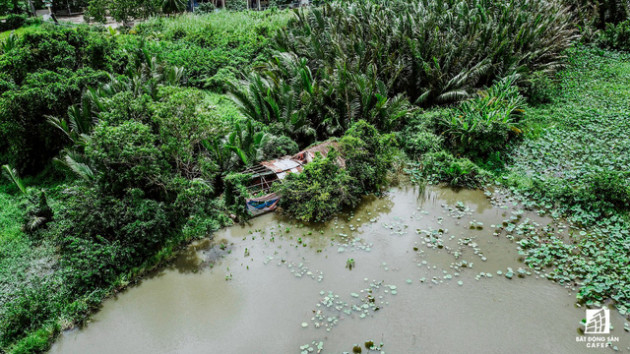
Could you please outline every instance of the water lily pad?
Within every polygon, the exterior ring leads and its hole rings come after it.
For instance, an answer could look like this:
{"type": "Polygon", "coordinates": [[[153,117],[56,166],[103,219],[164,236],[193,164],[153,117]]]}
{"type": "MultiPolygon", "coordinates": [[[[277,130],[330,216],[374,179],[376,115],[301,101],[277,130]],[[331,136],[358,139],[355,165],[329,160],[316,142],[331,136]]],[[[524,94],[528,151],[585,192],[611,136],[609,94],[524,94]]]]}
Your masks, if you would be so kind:
{"type": "Polygon", "coordinates": [[[505,273],[505,277],[509,279],[512,279],[514,274],[511,270],[507,270],[509,271],[505,273]]]}

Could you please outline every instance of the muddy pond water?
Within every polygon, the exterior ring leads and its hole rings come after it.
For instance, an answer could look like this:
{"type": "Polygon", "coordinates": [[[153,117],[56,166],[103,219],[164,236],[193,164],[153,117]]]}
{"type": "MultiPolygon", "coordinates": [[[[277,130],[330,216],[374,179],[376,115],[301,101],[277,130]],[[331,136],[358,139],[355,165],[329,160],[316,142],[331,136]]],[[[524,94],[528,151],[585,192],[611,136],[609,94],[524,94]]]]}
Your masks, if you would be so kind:
{"type": "MultiPolygon", "coordinates": [[[[536,213],[523,211],[509,201],[490,196],[489,192],[430,187],[426,189],[400,186],[383,197],[367,199],[357,210],[319,227],[307,227],[283,218],[277,212],[253,219],[250,225],[229,227],[218,232],[212,241],[207,239],[193,243],[171,264],[106,302],[84,328],[65,332],[51,349],[53,353],[352,353],[356,344],[363,352],[410,353],[590,353],[612,349],[588,349],[585,343],[576,341],[586,311],[575,306],[575,291],[552,282],[524,266],[515,241],[505,232],[495,234],[496,227],[505,221],[523,225],[520,230],[551,227],[558,232],[569,232],[568,228],[536,213]],[[373,347],[379,351],[368,351],[365,345],[373,347]]],[[[621,352],[628,352],[630,336],[624,329],[624,318],[613,310],[611,314],[612,335],[620,338],[615,344],[621,352]]]]}

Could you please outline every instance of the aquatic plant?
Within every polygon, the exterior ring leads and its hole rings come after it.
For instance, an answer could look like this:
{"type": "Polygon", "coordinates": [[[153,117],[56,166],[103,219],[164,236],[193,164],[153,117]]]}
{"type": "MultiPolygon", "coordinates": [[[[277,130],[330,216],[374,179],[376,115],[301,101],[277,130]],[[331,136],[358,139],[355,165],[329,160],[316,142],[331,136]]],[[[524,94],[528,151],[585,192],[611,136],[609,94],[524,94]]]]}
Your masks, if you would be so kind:
{"type": "Polygon", "coordinates": [[[346,267],[347,269],[352,270],[355,266],[355,260],[352,258],[348,258],[346,262],[346,267]]]}

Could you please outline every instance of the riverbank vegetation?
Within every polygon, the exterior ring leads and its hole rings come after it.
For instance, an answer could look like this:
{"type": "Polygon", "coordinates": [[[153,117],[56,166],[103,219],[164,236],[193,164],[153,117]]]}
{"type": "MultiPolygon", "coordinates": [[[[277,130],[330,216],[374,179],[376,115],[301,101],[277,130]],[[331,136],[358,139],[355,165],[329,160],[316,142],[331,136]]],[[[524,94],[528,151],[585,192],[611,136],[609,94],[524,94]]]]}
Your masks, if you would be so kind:
{"type": "Polygon", "coordinates": [[[0,159],[6,179],[0,190],[0,319],[0,348],[9,352],[44,352],[59,331],[84,321],[103,299],[169,257],[178,246],[231,223],[230,213],[244,214],[244,176],[237,173],[263,160],[279,157],[328,139],[336,140],[340,149],[318,159],[277,186],[285,213],[304,222],[325,221],[343,209],[355,206],[363,194],[381,194],[393,176],[404,171],[415,181],[476,188],[492,183],[505,186],[529,207],[548,210],[558,217],[564,216],[585,230],[570,243],[538,236],[519,241],[527,263],[536,268],[555,267],[549,277],[561,283],[573,282],[581,288],[577,299],[592,305],[612,298],[622,313],[630,307],[627,267],[630,247],[627,231],[630,204],[628,146],[627,78],[630,73],[627,54],[611,50],[627,50],[627,12],[609,12],[613,2],[601,1],[595,7],[577,2],[462,0],[432,1],[376,0],[334,2],[295,11],[229,12],[152,18],[129,29],[112,30],[96,26],[61,27],[44,24],[22,28],[37,28],[5,37],[0,48],[0,159]]]}

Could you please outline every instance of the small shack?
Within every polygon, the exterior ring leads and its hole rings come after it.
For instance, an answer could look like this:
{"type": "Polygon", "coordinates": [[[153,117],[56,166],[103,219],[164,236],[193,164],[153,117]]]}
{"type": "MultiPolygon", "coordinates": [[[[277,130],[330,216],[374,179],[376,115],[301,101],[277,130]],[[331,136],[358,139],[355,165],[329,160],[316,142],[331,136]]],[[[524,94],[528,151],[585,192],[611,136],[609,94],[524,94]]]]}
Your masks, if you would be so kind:
{"type": "MultiPolygon", "coordinates": [[[[251,179],[247,188],[250,195],[259,196],[246,199],[247,207],[252,216],[257,216],[276,209],[281,196],[271,191],[273,184],[280,182],[290,173],[299,173],[303,171],[303,166],[313,161],[318,153],[326,157],[331,148],[338,149],[339,142],[334,141],[329,141],[312,146],[292,156],[285,156],[274,160],[264,161],[259,164],[244,171],[242,173],[251,175],[251,179]]],[[[338,162],[343,168],[346,162],[340,157],[338,162]]]]}

